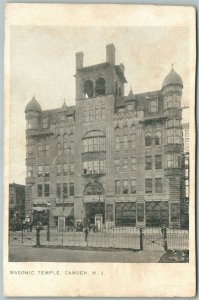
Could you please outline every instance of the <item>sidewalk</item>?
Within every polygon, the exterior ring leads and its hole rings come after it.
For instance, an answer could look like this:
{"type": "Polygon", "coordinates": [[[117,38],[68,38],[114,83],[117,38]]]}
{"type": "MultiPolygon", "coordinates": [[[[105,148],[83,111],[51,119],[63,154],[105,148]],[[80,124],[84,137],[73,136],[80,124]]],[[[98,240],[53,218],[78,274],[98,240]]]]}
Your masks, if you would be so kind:
{"type": "Polygon", "coordinates": [[[9,261],[16,262],[72,262],[104,262],[127,263],[157,263],[165,252],[162,250],[132,251],[122,250],[118,250],[114,249],[113,251],[101,250],[94,250],[90,248],[86,249],[79,248],[79,250],[75,249],[71,249],[64,247],[38,247],[38,248],[30,246],[9,246],[9,261]]]}

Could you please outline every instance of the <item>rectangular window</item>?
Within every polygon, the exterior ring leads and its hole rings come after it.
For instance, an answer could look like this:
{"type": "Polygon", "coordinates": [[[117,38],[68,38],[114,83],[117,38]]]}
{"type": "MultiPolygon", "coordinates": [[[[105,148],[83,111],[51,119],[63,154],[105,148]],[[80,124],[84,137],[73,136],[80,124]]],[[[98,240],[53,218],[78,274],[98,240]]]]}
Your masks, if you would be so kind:
{"type": "Polygon", "coordinates": [[[128,180],[123,180],[123,194],[128,194],[128,180]]]}
{"type": "Polygon", "coordinates": [[[74,175],[74,165],[71,164],[70,167],[70,175],[74,175]]]}
{"type": "Polygon", "coordinates": [[[70,183],[70,196],[74,196],[74,183],[70,183]]]}
{"type": "Polygon", "coordinates": [[[116,173],[120,172],[120,160],[118,159],[116,160],[115,161],[115,171],[116,173]]]}
{"type": "Polygon", "coordinates": [[[101,150],[105,150],[105,138],[104,137],[100,137],[99,140],[99,148],[100,152],[101,150]]]}
{"type": "Polygon", "coordinates": [[[67,198],[67,183],[63,183],[63,198],[67,198]]]}
{"type": "Polygon", "coordinates": [[[95,116],[96,120],[100,120],[101,118],[101,111],[100,107],[96,106],[95,112],[95,116]]]}
{"type": "Polygon", "coordinates": [[[128,160],[129,159],[125,158],[123,160],[123,171],[126,172],[128,171],[128,160]]]}
{"type": "Polygon", "coordinates": [[[171,154],[167,154],[167,167],[170,168],[177,168],[181,166],[181,156],[179,154],[175,153],[169,153],[171,154]]]}
{"type": "Polygon", "coordinates": [[[88,141],[88,151],[91,152],[93,151],[93,138],[89,138],[88,141]]]}
{"type": "Polygon", "coordinates": [[[98,143],[98,139],[96,136],[94,139],[93,137],[93,142],[94,146],[93,144],[93,149],[94,151],[98,151],[99,149],[98,143]]]}
{"type": "Polygon", "coordinates": [[[48,128],[48,118],[47,117],[43,117],[42,120],[42,128],[48,128]]]}
{"type": "Polygon", "coordinates": [[[152,156],[146,156],[145,159],[145,170],[151,170],[152,168],[152,156]]]}
{"type": "Polygon", "coordinates": [[[99,162],[99,171],[101,174],[105,173],[105,162],[106,161],[102,160],[100,161],[99,162]]]}
{"type": "Polygon", "coordinates": [[[56,185],[56,194],[58,198],[61,198],[61,185],[62,184],[58,183],[56,185]]]}
{"type": "Polygon", "coordinates": [[[50,175],[50,166],[49,165],[45,165],[45,177],[49,177],[50,175]]]}
{"type": "Polygon", "coordinates": [[[136,179],[132,179],[131,182],[131,194],[135,194],[136,192],[136,179]]]}
{"type": "Polygon", "coordinates": [[[145,179],[145,193],[152,193],[152,179],[145,179]]]}
{"type": "Polygon", "coordinates": [[[131,160],[131,167],[132,171],[136,171],[136,157],[132,157],[131,160]]]}
{"type": "Polygon", "coordinates": [[[92,121],[94,120],[94,111],[91,107],[89,110],[89,120],[92,121]]]}
{"type": "Polygon", "coordinates": [[[93,161],[93,172],[94,174],[98,174],[99,172],[99,161],[93,161]]]}
{"type": "Polygon", "coordinates": [[[26,156],[29,158],[33,158],[34,156],[34,154],[33,145],[27,145],[26,152],[27,150],[26,156]]]}
{"type": "Polygon", "coordinates": [[[123,139],[124,143],[123,141],[123,147],[124,149],[128,149],[128,136],[126,135],[124,135],[123,139]]]}
{"type": "Polygon", "coordinates": [[[117,180],[115,182],[115,194],[120,194],[120,182],[121,181],[117,180]]]}
{"type": "Polygon", "coordinates": [[[73,154],[74,154],[74,141],[71,141],[70,144],[70,153],[73,154]]]}
{"type": "Polygon", "coordinates": [[[156,100],[150,100],[150,112],[153,113],[158,111],[158,101],[156,100]]]}
{"type": "Polygon", "coordinates": [[[63,175],[66,176],[68,172],[68,166],[69,165],[65,164],[63,166],[63,175]]]}
{"type": "Polygon", "coordinates": [[[61,164],[57,164],[57,176],[61,176],[61,164]]]}
{"type": "Polygon", "coordinates": [[[88,174],[88,162],[83,162],[84,174],[88,174]]]}
{"type": "Polygon", "coordinates": [[[33,177],[33,166],[27,166],[27,177],[33,177]]]}
{"type": "Polygon", "coordinates": [[[89,142],[88,144],[89,140],[88,139],[84,139],[83,142],[83,148],[84,152],[88,152],[88,148],[89,142]]]}
{"type": "Polygon", "coordinates": [[[89,114],[87,113],[89,113],[87,109],[84,109],[84,121],[87,122],[89,121],[89,114]]]}
{"type": "Polygon", "coordinates": [[[40,185],[37,185],[37,195],[38,197],[42,197],[42,184],[38,184],[40,185]]]}
{"type": "Polygon", "coordinates": [[[47,156],[48,157],[50,153],[50,147],[47,143],[45,146],[45,156],[47,156]]]}
{"type": "Polygon", "coordinates": [[[45,197],[49,197],[50,193],[50,188],[49,184],[45,184],[44,187],[44,189],[45,197]]]}
{"type": "Polygon", "coordinates": [[[160,155],[155,155],[155,169],[161,169],[162,167],[162,156],[160,155]]]}
{"type": "Polygon", "coordinates": [[[38,168],[38,177],[42,177],[43,175],[43,166],[39,165],[38,168]]]}
{"type": "Polygon", "coordinates": [[[105,106],[102,106],[101,109],[101,116],[103,120],[105,119],[105,115],[106,111],[105,110],[105,106]]]}
{"type": "Polygon", "coordinates": [[[173,108],[173,100],[172,96],[167,96],[165,100],[165,109],[173,108]]]}
{"type": "Polygon", "coordinates": [[[155,178],[155,193],[162,193],[162,178],[155,178]]]}
{"type": "Polygon", "coordinates": [[[43,156],[43,152],[42,149],[43,151],[42,145],[38,145],[38,157],[42,157],[43,156]]]}
{"type": "Polygon", "coordinates": [[[120,137],[118,136],[117,135],[115,139],[116,141],[116,150],[120,150],[120,137]]]}

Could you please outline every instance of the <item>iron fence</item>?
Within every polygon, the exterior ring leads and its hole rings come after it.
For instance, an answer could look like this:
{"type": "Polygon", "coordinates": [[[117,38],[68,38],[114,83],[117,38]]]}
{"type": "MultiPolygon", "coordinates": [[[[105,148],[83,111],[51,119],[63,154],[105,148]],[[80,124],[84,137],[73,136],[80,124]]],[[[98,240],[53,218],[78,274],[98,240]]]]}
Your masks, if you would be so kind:
{"type": "Polygon", "coordinates": [[[26,245],[60,246],[77,247],[106,248],[131,249],[136,250],[166,250],[170,249],[181,250],[189,250],[189,234],[188,230],[161,228],[151,228],[121,227],[115,227],[105,228],[97,232],[84,230],[80,232],[75,230],[75,228],[70,228],[70,230],[63,230],[59,231],[56,229],[46,227],[40,230],[33,228],[31,232],[9,232],[9,241],[10,245],[17,245],[21,244],[26,245]]]}

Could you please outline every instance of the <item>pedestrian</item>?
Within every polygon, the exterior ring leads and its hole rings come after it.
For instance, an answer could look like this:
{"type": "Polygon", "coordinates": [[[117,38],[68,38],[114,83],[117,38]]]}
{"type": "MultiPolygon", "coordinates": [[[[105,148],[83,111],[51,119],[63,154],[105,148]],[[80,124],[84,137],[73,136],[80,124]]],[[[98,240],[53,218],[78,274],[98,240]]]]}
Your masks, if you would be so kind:
{"type": "Polygon", "coordinates": [[[87,243],[88,239],[87,241],[88,235],[88,228],[86,227],[84,231],[85,235],[85,240],[87,243]]]}

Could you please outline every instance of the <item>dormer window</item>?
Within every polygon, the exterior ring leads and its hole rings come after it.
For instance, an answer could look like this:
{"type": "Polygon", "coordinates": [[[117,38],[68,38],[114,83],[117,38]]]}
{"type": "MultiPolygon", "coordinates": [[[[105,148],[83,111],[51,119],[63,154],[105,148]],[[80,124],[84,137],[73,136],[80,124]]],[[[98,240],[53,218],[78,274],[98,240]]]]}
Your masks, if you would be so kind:
{"type": "Polygon", "coordinates": [[[159,112],[158,111],[158,103],[157,99],[153,100],[150,100],[149,108],[151,113],[159,112]]]}

